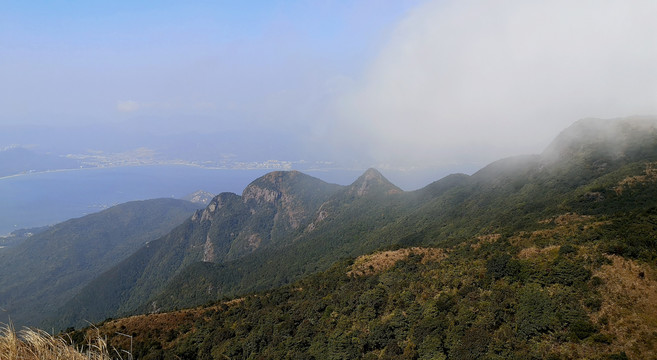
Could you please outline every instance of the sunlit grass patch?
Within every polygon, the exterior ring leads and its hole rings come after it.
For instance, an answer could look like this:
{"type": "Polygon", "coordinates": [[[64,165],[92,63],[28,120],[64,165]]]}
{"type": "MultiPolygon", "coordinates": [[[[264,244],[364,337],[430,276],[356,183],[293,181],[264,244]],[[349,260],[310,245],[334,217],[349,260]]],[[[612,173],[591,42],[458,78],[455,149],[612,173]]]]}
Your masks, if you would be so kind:
{"type": "Polygon", "coordinates": [[[367,255],[364,255],[357,258],[348,273],[351,276],[359,276],[375,274],[386,270],[394,266],[397,262],[405,259],[412,255],[418,255],[422,256],[422,262],[435,261],[440,261],[448,256],[443,249],[433,248],[411,247],[413,248],[405,248],[397,250],[386,251],[382,251],[367,255]]]}

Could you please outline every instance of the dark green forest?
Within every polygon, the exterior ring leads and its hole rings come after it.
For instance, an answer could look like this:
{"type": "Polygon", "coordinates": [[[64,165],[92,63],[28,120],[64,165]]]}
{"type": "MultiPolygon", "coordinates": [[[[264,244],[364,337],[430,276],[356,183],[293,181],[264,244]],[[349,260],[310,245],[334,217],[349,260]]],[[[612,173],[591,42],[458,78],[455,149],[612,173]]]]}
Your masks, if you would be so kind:
{"type": "MultiPolygon", "coordinates": [[[[270,198],[270,216],[224,215],[225,221],[251,221],[246,235],[270,233],[268,243],[238,258],[215,261],[192,261],[170,273],[174,276],[135,311],[135,316],[106,320],[95,327],[76,331],[68,329],[72,339],[82,345],[84,337],[97,333],[108,336],[111,346],[127,350],[127,339],[116,332],[132,335],[134,356],[141,359],[396,359],[644,359],[657,357],[657,270],[657,131],[653,120],[582,120],[564,131],[543,154],[502,159],[471,175],[451,175],[414,192],[402,192],[374,170],[369,170],[351,186],[329,189],[321,200],[299,212],[299,226],[287,226],[296,207],[285,207],[280,199],[292,193],[269,187],[270,198]],[[285,215],[289,217],[283,223],[270,222],[285,215]]],[[[190,221],[173,231],[193,233],[213,224],[190,221]]],[[[163,251],[154,241],[149,252],[163,251]]],[[[175,251],[189,251],[185,244],[175,251]]]]}

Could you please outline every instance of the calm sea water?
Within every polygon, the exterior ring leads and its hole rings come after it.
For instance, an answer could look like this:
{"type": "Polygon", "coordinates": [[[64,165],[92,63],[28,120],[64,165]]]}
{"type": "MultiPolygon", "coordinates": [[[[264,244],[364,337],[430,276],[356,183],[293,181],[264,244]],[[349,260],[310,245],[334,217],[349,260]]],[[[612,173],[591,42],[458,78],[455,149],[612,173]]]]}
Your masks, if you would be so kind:
{"type": "Polygon", "coordinates": [[[180,198],[198,190],[203,190],[216,194],[227,191],[240,194],[249,183],[270,170],[225,170],[205,169],[188,166],[145,166],[137,167],[103,168],[31,174],[0,179],[0,235],[6,234],[14,230],[57,223],[72,218],[99,211],[110,206],[129,201],[166,197],[180,198]]]}
{"type": "MultiPolygon", "coordinates": [[[[203,190],[215,194],[230,192],[241,194],[244,188],[255,179],[271,171],[267,169],[255,170],[202,169],[198,167],[182,166],[147,166],[83,169],[66,171],[30,174],[0,179],[0,235],[7,234],[15,230],[53,224],[73,218],[96,212],[117,204],[129,201],[167,197],[180,198],[199,190],[203,190]]],[[[385,176],[404,190],[415,189],[439,178],[434,172],[420,173],[412,175],[402,172],[385,172],[385,176]]],[[[300,171],[331,183],[348,185],[358,178],[364,170],[333,169],[329,170],[300,171]]]]}

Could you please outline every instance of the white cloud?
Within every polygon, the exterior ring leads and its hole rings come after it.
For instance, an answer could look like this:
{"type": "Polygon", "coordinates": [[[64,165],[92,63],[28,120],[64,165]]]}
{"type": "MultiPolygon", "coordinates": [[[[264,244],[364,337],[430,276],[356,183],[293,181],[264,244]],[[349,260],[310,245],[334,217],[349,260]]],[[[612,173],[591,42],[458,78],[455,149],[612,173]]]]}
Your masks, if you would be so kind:
{"type": "Polygon", "coordinates": [[[130,113],[140,111],[145,111],[147,110],[152,113],[159,113],[157,112],[168,113],[174,111],[193,113],[198,112],[210,112],[216,110],[217,107],[215,103],[207,101],[175,102],[149,102],[129,100],[117,101],[117,111],[125,113],[130,113]]]}
{"type": "Polygon", "coordinates": [[[485,162],[504,156],[527,152],[539,152],[563,128],[582,117],[609,117],[657,113],[657,21],[657,2],[617,0],[597,1],[482,1],[452,0],[428,2],[415,9],[397,26],[391,38],[354,91],[343,97],[339,104],[343,133],[349,132],[354,139],[366,143],[376,160],[392,164],[418,164],[441,165],[455,161],[485,162]]]}
{"type": "Polygon", "coordinates": [[[129,100],[126,100],[122,101],[118,101],[117,104],[117,109],[119,112],[123,112],[128,113],[138,111],[141,107],[139,103],[135,101],[129,100]]]}

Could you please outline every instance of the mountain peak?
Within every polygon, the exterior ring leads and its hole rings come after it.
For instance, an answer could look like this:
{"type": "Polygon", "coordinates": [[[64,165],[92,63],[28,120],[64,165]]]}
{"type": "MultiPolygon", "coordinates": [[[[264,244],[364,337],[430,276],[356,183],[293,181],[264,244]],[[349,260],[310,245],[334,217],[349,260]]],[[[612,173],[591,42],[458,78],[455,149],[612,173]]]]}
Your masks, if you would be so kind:
{"type": "Polygon", "coordinates": [[[571,157],[594,150],[603,151],[610,156],[619,157],[624,155],[633,148],[643,146],[645,142],[652,142],[657,132],[657,117],[634,116],[625,118],[607,119],[601,119],[589,118],[578,120],[559,134],[545,150],[542,155],[546,160],[555,160],[566,157],[571,157]]]}
{"type": "Polygon", "coordinates": [[[373,168],[369,168],[350,186],[349,193],[359,197],[374,192],[384,193],[389,194],[400,193],[403,191],[388,180],[377,170],[373,168]]]}
{"type": "Polygon", "coordinates": [[[305,188],[314,186],[321,187],[324,185],[328,185],[321,180],[294,170],[290,171],[274,171],[266,174],[255,180],[248,185],[243,192],[242,197],[244,202],[251,200],[262,201],[271,203],[285,194],[295,194],[299,192],[303,192],[305,188]]]}

